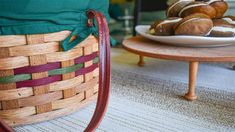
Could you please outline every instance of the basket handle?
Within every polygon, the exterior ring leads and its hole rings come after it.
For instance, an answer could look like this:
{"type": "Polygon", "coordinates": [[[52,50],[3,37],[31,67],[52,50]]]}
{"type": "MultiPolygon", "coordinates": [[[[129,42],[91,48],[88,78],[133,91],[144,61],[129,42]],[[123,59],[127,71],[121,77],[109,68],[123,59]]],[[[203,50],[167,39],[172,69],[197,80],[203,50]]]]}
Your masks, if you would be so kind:
{"type": "Polygon", "coordinates": [[[105,18],[101,13],[93,11],[88,11],[88,26],[92,26],[90,19],[95,18],[98,26],[98,30],[99,50],[99,57],[100,61],[99,66],[99,85],[98,98],[96,106],[95,111],[92,118],[90,122],[85,130],[85,132],[92,132],[97,128],[101,121],[106,111],[108,103],[110,88],[110,44],[109,31],[107,22],[105,18]]]}
{"type": "Polygon", "coordinates": [[[13,132],[13,129],[9,126],[1,119],[0,120],[0,132],[13,132]]]}

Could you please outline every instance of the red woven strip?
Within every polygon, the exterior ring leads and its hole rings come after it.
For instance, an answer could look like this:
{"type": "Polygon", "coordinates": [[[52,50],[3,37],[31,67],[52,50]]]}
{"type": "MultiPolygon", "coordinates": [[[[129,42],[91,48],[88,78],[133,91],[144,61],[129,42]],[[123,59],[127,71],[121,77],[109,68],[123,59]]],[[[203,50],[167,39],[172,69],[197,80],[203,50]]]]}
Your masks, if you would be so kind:
{"type": "Polygon", "coordinates": [[[51,70],[60,68],[61,66],[59,62],[54,62],[56,63],[50,63],[43,65],[33,66],[29,66],[20,68],[14,69],[14,73],[15,75],[18,74],[28,74],[40,72],[43,72],[51,70]]]}
{"type": "Polygon", "coordinates": [[[26,87],[33,87],[38,86],[45,85],[58,81],[62,80],[62,79],[61,75],[55,75],[57,76],[53,76],[39,79],[31,80],[24,81],[18,82],[17,81],[16,86],[17,88],[26,87]]]}
{"type": "MultiPolygon", "coordinates": [[[[18,82],[17,81],[16,86],[17,88],[26,87],[33,87],[37,86],[46,85],[57,81],[61,81],[62,79],[61,75],[55,75],[57,76],[53,76],[39,79],[31,80],[24,81],[18,82]]],[[[98,64],[94,64],[90,66],[89,67],[77,70],[75,73],[76,76],[82,75],[93,71],[94,70],[98,67],[98,64]]]]}
{"type": "Polygon", "coordinates": [[[75,64],[78,64],[89,61],[96,58],[98,56],[98,52],[93,52],[92,54],[81,57],[75,59],[75,64]]]}
{"type": "Polygon", "coordinates": [[[84,74],[94,71],[98,66],[98,64],[94,64],[86,68],[81,69],[75,72],[75,76],[83,75],[84,74]]]}
{"type": "MultiPolygon", "coordinates": [[[[34,73],[43,72],[51,70],[57,69],[61,67],[60,62],[56,62],[54,63],[50,63],[43,65],[34,66],[30,66],[14,69],[14,72],[15,76],[17,74],[29,74],[34,73]]],[[[98,54],[99,53],[95,52],[89,55],[84,56],[76,58],[75,60],[75,64],[79,64],[82,63],[92,60],[96,57],[97,57],[98,54]]]]}

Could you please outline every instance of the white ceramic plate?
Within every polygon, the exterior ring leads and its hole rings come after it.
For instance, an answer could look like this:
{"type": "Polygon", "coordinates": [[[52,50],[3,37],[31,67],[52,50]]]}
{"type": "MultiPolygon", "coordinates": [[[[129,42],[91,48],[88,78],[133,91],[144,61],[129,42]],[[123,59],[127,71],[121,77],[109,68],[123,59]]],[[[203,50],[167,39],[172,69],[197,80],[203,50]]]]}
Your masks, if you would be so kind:
{"type": "Polygon", "coordinates": [[[195,47],[212,47],[225,46],[235,44],[235,37],[210,37],[192,36],[157,36],[149,34],[148,31],[150,27],[151,26],[144,25],[140,25],[136,27],[137,34],[138,33],[142,36],[146,38],[151,39],[151,40],[160,42],[165,43],[172,45],[180,46],[195,47]]]}

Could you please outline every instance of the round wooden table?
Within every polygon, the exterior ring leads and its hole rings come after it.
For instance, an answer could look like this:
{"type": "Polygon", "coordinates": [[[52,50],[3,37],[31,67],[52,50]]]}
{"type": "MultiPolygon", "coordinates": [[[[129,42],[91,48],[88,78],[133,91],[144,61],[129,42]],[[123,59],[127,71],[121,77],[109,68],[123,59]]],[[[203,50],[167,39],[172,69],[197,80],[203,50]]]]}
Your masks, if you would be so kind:
{"type": "Polygon", "coordinates": [[[189,80],[188,91],[185,95],[185,98],[192,101],[193,100],[197,99],[195,88],[199,62],[235,62],[235,45],[228,46],[224,47],[208,48],[198,48],[182,47],[172,46],[149,40],[140,36],[135,36],[137,37],[132,37],[123,41],[123,45],[125,49],[131,52],[139,55],[139,60],[138,65],[140,66],[144,66],[144,56],[149,57],[155,58],[172,60],[185,61],[189,62],[189,80]]]}

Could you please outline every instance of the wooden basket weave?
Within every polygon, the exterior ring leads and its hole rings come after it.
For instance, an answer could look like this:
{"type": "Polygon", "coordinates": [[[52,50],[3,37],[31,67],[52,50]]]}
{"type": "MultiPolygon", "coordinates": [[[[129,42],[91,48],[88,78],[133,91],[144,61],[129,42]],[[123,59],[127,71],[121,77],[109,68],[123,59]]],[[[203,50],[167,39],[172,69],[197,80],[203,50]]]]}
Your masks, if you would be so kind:
{"type": "Polygon", "coordinates": [[[60,41],[64,40],[70,33],[70,31],[62,31],[56,33],[33,35],[20,35],[0,36],[0,113],[0,117],[9,125],[13,126],[32,123],[51,119],[74,112],[95,99],[98,91],[98,76],[99,72],[98,67],[98,42],[95,37],[91,36],[71,50],[66,52],[62,51],[60,47],[60,41]]]}

